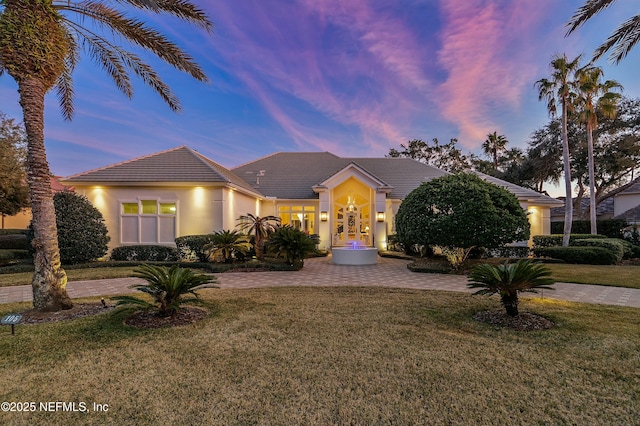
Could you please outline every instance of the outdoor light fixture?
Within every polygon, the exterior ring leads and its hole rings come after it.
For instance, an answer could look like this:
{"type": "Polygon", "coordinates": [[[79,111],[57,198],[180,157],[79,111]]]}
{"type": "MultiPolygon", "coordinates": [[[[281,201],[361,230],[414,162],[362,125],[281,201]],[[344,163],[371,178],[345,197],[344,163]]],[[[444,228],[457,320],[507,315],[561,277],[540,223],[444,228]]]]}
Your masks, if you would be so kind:
{"type": "Polygon", "coordinates": [[[377,213],[376,217],[378,222],[384,222],[385,218],[385,216],[384,212],[377,212],[377,213]]]}
{"type": "Polygon", "coordinates": [[[324,222],[328,220],[328,216],[327,211],[321,211],[320,214],[320,220],[324,222]]]}

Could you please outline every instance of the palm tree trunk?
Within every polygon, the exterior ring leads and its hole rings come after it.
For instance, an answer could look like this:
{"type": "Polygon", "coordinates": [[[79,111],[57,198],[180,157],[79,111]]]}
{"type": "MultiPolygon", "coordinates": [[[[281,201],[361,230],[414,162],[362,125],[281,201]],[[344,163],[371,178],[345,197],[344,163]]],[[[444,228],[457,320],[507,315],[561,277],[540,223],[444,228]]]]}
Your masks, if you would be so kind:
{"type": "Polygon", "coordinates": [[[565,217],[563,238],[562,245],[564,247],[568,247],[570,239],[572,224],[573,213],[571,179],[570,157],[567,126],[567,122],[566,99],[563,99],[562,106],[562,116],[563,126],[562,130],[563,140],[563,165],[564,169],[565,191],[566,196],[565,201],[565,217]]]}
{"type": "Polygon", "coordinates": [[[501,294],[501,300],[502,304],[506,311],[509,316],[519,316],[518,305],[518,300],[517,291],[512,294],[501,294]]]}
{"type": "Polygon", "coordinates": [[[35,250],[34,261],[35,270],[32,282],[33,304],[36,309],[44,311],[56,311],[64,309],[70,309],[73,305],[66,291],[67,277],[65,271],[61,268],[54,206],[50,180],[51,176],[46,156],[44,141],[44,99],[46,91],[45,85],[40,80],[33,78],[26,78],[18,82],[19,87],[20,103],[23,109],[25,130],[27,134],[27,172],[32,212],[32,223],[34,234],[32,244],[35,250]]]}
{"type": "Polygon", "coordinates": [[[593,143],[592,126],[589,124],[587,124],[588,159],[589,177],[590,199],[590,228],[591,234],[597,234],[596,209],[596,198],[595,183],[594,160],[594,150],[593,143]]]}

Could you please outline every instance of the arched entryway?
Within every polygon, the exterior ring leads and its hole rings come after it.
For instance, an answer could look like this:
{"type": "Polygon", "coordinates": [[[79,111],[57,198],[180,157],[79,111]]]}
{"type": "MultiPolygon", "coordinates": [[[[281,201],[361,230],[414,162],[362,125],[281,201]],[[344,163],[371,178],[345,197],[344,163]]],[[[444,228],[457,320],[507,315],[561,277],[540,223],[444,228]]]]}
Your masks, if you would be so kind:
{"type": "Polygon", "coordinates": [[[332,246],[343,246],[355,242],[367,246],[371,246],[373,241],[372,236],[373,223],[372,222],[372,190],[367,185],[352,177],[336,187],[333,191],[332,234],[332,246]]]}

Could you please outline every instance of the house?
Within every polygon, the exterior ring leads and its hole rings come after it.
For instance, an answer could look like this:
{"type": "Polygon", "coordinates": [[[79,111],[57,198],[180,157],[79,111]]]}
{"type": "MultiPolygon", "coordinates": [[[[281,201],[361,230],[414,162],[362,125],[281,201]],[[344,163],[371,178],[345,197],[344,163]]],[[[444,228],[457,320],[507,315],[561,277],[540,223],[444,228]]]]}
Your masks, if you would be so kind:
{"type": "MultiPolygon", "coordinates": [[[[31,222],[32,216],[30,207],[26,207],[16,214],[11,216],[1,215],[1,229],[24,229],[28,228],[31,222]]],[[[73,191],[75,188],[64,186],[59,180],[62,178],[58,176],[51,176],[50,179],[51,188],[53,193],[64,191],[73,191]]]]}
{"type": "MultiPolygon", "coordinates": [[[[209,233],[218,230],[235,228],[239,215],[250,213],[260,216],[272,215],[280,218],[283,223],[320,236],[320,248],[328,248],[344,245],[353,240],[385,250],[388,235],[395,233],[395,216],[403,199],[421,183],[446,174],[446,172],[408,158],[343,158],[328,152],[285,152],[277,153],[228,169],[190,148],[183,146],[67,177],[62,183],[75,186],[76,192],[87,197],[103,214],[110,233],[112,246],[131,244],[172,244],[177,236],[209,233]]],[[[561,203],[553,198],[482,174],[484,179],[503,186],[516,195],[523,207],[528,210],[533,234],[548,234],[550,229],[550,208],[561,203]]]]}

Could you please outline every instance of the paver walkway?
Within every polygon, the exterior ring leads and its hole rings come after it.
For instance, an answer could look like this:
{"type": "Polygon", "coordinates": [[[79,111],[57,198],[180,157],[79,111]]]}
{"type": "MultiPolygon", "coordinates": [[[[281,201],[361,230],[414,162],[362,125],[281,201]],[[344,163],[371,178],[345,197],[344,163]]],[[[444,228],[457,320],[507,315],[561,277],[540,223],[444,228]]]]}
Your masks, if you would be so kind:
{"type": "MultiPolygon", "coordinates": [[[[332,265],[330,257],[309,259],[305,261],[305,267],[299,272],[241,272],[216,274],[220,288],[245,288],[291,286],[375,286],[463,292],[472,292],[466,286],[467,280],[465,276],[437,274],[413,273],[406,268],[408,261],[399,259],[379,258],[377,265],[359,266],[350,266],[332,265]]],[[[555,283],[555,291],[545,291],[542,295],[546,298],[550,298],[578,302],[627,306],[640,308],[640,289],[565,283],[555,283]]],[[[129,286],[142,280],[135,278],[113,279],[69,282],[67,288],[70,298],[102,296],[131,293],[129,286]]],[[[0,303],[8,303],[32,300],[31,286],[0,287],[0,303]]],[[[541,297],[537,294],[523,294],[524,297],[541,297]]]]}

